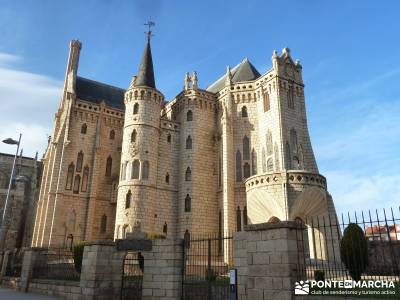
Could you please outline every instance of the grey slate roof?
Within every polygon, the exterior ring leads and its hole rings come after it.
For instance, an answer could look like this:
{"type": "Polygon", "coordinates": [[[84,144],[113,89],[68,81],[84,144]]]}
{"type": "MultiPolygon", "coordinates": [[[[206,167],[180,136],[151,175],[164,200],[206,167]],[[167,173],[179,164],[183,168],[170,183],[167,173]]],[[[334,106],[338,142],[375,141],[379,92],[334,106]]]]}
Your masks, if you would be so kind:
{"type": "Polygon", "coordinates": [[[78,98],[87,101],[94,103],[99,104],[104,100],[107,106],[114,108],[124,110],[124,96],[125,90],[120,88],[109,85],[81,77],[78,76],[76,80],[76,94],[78,98]]]}
{"type": "MultiPolygon", "coordinates": [[[[232,77],[232,81],[233,83],[245,81],[249,81],[254,80],[261,76],[261,75],[258,71],[251,63],[246,57],[242,62],[234,67],[231,71],[232,77]]],[[[220,78],[208,87],[207,90],[211,92],[216,93],[223,89],[225,85],[226,75],[226,74],[220,78]]]]}
{"type": "Polygon", "coordinates": [[[135,86],[145,86],[153,88],[156,88],[155,83],[153,66],[151,50],[150,43],[150,39],[148,38],[146,46],[143,55],[139,69],[135,84],[135,86]]]}

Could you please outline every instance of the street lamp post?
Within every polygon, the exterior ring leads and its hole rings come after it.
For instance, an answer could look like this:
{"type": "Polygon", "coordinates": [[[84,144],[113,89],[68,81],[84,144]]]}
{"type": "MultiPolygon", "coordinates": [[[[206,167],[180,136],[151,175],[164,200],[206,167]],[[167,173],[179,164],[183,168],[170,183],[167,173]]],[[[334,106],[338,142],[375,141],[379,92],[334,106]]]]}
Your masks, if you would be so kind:
{"type": "Polygon", "coordinates": [[[1,221],[0,236],[0,250],[4,249],[8,228],[6,220],[8,205],[9,198],[12,185],[12,181],[14,176],[14,172],[16,160],[19,150],[22,134],[19,135],[19,140],[17,141],[10,138],[3,140],[4,143],[12,145],[17,145],[17,149],[14,158],[11,173],[10,179],[9,183],[5,202],[1,221]]]}

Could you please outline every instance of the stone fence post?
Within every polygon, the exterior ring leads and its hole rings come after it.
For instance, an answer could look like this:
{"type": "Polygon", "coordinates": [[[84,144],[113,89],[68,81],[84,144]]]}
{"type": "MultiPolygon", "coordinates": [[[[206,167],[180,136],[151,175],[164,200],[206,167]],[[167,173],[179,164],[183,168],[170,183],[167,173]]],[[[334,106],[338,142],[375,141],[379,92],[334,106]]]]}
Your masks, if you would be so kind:
{"type": "Polygon", "coordinates": [[[96,241],[94,242],[85,243],[80,281],[80,286],[82,289],[83,299],[119,299],[121,287],[123,261],[126,251],[118,251],[116,245],[113,241],[96,241]]]}
{"type": "Polygon", "coordinates": [[[151,251],[142,252],[144,259],[144,271],[142,297],[143,300],[150,299],[164,299],[177,300],[181,299],[182,284],[183,252],[183,239],[171,239],[158,239],[153,241],[151,251]]]}
{"type": "Polygon", "coordinates": [[[294,299],[294,284],[297,279],[303,275],[304,270],[302,262],[303,261],[303,249],[298,249],[297,244],[298,230],[302,231],[298,223],[291,221],[286,222],[266,223],[245,226],[245,231],[235,233],[233,238],[234,248],[234,264],[238,271],[238,294],[240,300],[248,299],[256,300],[260,299],[279,300],[294,299]]]}
{"type": "Polygon", "coordinates": [[[31,281],[33,273],[33,269],[40,252],[44,249],[43,248],[37,247],[32,247],[34,248],[29,248],[24,251],[23,259],[22,264],[20,282],[20,287],[19,289],[24,292],[27,292],[29,287],[29,282],[31,281]]]}

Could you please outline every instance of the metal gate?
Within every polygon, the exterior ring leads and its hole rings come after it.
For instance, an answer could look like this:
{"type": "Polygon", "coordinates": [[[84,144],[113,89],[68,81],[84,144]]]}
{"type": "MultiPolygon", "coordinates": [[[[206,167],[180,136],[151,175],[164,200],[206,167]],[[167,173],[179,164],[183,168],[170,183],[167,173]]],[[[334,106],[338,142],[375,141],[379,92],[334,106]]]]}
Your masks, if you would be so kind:
{"type": "Polygon", "coordinates": [[[122,277],[121,294],[121,300],[140,300],[142,297],[143,267],[144,269],[144,258],[140,252],[128,252],[125,257],[123,263],[122,277]]]}
{"type": "Polygon", "coordinates": [[[230,299],[230,293],[229,270],[232,265],[232,236],[226,237],[210,236],[206,238],[193,239],[185,238],[184,249],[183,293],[183,299],[188,300],[226,300],[230,299]]]}

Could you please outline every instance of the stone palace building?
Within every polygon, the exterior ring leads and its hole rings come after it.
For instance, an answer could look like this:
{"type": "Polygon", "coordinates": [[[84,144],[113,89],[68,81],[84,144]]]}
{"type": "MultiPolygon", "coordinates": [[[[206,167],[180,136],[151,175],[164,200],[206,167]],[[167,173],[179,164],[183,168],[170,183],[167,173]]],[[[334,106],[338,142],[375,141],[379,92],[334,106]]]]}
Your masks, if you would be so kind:
{"type": "Polygon", "coordinates": [[[78,69],[81,43],[75,40],[71,42],[62,98],[54,120],[54,128],[43,162],[43,172],[31,246],[64,246],[73,241],[123,238],[136,227],[147,233],[155,233],[171,236],[198,235],[210,233],[225,234],[242,229],[244,225],[282,220],[305,219],[312,216],[336,216],[333,201],[328,191],[325,177],[319,174],[308,132],[301,63],[294,61],[288,48],[283,49],[282,53],[273,52],[271,69],[261,75],[247,58],[233,68],[227,68],[225,74],[206,89],[199,87],[196,72],[184,75],[184,89],[173,99],[168,102],[156,86],[149,34],[139,69],[126,90],[78,76],[78,69]]]}

